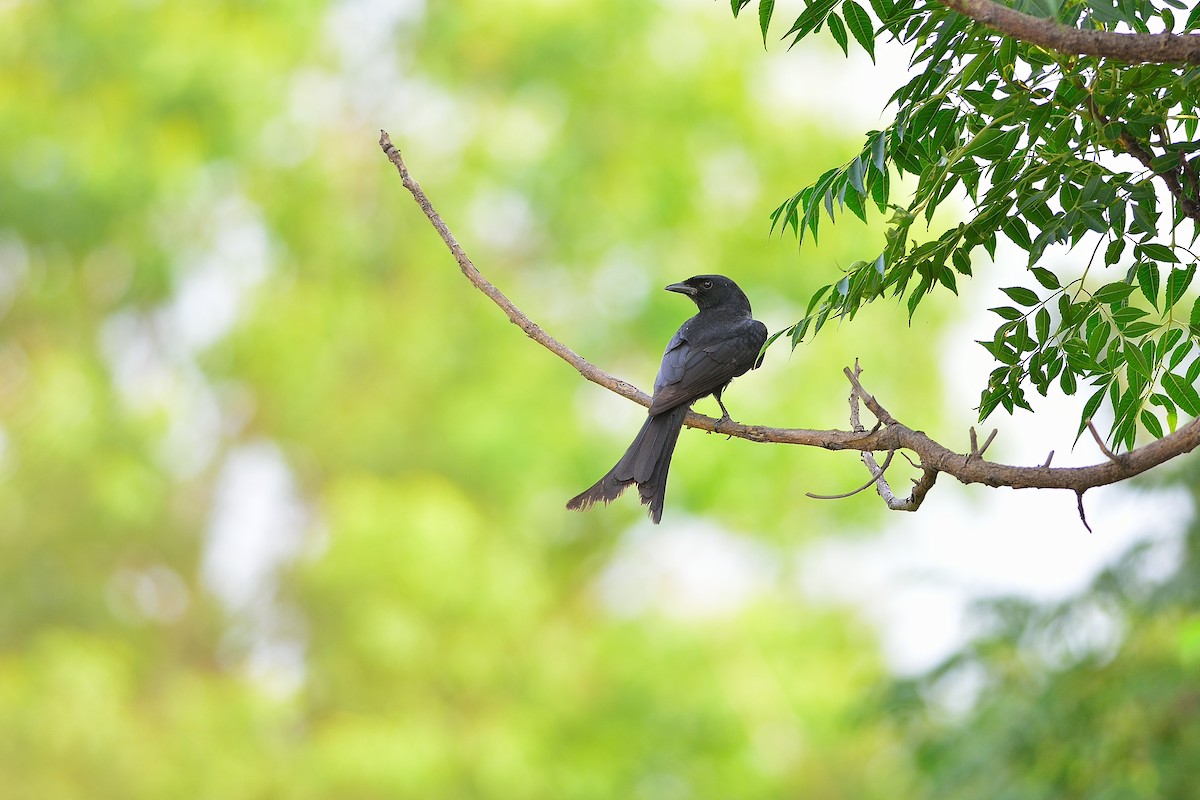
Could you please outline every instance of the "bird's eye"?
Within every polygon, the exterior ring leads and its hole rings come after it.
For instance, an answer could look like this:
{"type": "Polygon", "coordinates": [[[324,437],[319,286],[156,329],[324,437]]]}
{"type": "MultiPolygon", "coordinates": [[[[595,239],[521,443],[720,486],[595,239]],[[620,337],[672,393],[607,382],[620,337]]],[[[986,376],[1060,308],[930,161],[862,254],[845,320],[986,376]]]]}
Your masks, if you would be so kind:
{"type": "Polygon", "coordinates": [[[704,280],[701,285],[703,289],[708,290],[713,288],[713,282],[710,280],[704,280]]]}

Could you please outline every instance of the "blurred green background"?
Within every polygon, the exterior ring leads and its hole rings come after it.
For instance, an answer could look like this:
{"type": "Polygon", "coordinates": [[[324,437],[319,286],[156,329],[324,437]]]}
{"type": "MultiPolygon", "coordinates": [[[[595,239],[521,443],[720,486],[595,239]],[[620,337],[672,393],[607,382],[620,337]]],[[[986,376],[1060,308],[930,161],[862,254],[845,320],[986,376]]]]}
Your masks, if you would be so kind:
{"type": "MultiPolygon", "coordinates": [[[[385,127],[478,266],[537,322],[598,365],[648,388],[665,340],[692,309],[661,286],[703,271],[734,276],[772,331],[794,322],[812,292],[881,232],[852,222],[823,229],[817,249],[768,235],[768,211],[798,186],[856,151],[887,87],[846,94],[859,68],[827,53],[764,52],[756,26],[733,21],[724,2],[575,0],[68,2],[0,2],[0,798],[223,798],[318,797],[677,798],[991,796],[968,780],[1009,754],[1014,775],[1053,786],[1086,770],[1087,752],[1045,766],[1003,737],[1029,734],[1017,711],[1052,713],[974,659],[973,685],[1027,700],[938,711],[938,676],[893,681],[877,631],[858,613],[806,591],[807,547],[830,538],[858,541],[895,523],[871,496],[820,504],[802,493],[846,491],[864,480],[856,458],[684,433],[676,455],[663,526],[651,528],[634,498],[582,515],[562,505],[615,461],[645,412],[592,385],[524,337],[467,284],[375,143],[385,127]],[[983,751],[954,746],[978,722],[983,751]]],[[[941,382],[962,383],[963,365],[940,344],[968,312],[943,300],[907,326],[903,310],[883,305],[790,355],[782,347],[726,394],[736,419],[785,426],[846,427],[845,365],[862,358],[868,386],[909,423],[962,436],[971,404],[946,412],[941,382]]],[[[1155,619],[1155,639],[1118,636],[1103,665],[1129,647],[1183,693],[1196,677],[1198,624],[1190,594],[1177,590],[1165,617],[1143,594],[1105,602],[1110,617],[1155,619]]],[[[1161,724],[1180,732],[1166,767],[1147,754],[1128,797],[1167,785],[1156,770],[1183,769],[1197,735],[1166,688],[1161,724]]],[[[902,524],[964,536],[980,518],[979,496],[959,491],[948,515],[902,524]]],[[[1054,614],[1018,603],[993,631],[993,655],[1054,614]]],[[[1177,535],[1164,568],[1128,573],[1157,587],[1191,569],[1177,535]]],[[[1068,667],[1095,681],[1095,647],[1035,671],[1038,687],[1068,667]]],[[[826,582],[854,584],[854,557],[830,560],[826,582]]],[[[1176,485],[1179,512],[1166,527],[1178,533],[1191,502],[1176,485]]],[[[1095,550],[1073,527],[1063,541],[1095,550]]],[[[1060,519],[1072,522],[1074,499],[1061,500],[1060,519]]]]}

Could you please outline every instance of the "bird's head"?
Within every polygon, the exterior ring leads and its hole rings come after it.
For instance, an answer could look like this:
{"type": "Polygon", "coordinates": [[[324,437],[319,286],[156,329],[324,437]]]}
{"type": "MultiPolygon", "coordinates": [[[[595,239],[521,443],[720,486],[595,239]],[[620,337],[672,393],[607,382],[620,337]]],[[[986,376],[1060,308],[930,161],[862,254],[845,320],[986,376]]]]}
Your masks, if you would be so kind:
{"type": "Polygon", "coordinates": [[[684,281],[666,286],[666,290],[686,295],[694,301],[700,310],[722,306],[741,307],[749,314],[750,306],[748,299],[735,282],[724,276],[711,274],[694,276],[684,281]]]}

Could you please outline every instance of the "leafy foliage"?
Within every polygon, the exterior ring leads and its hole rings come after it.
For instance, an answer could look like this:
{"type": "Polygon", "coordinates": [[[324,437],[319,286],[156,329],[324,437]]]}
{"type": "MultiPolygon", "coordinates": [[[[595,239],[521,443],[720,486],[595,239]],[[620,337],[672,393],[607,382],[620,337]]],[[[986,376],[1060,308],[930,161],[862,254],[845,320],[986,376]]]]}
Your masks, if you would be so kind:
{"type": "MultiPolygon", "coordinates": [[[[1151,64],[1131,66],[1100,59],[1059,55],[994,32],[934,2],[919,0],[871,0],[872,17],[856,0],[811,0],[784,36],[792,45],[825,29],[845,53],[851,36],[873,59],[875,42],[886,37],[912,47],[913,78],[892,95],[895,119],[886,129],[869,132],[860,153],[794,194],[772,213],[772,229],[790,227],[800,241],[817,238],[821,220],[849,212],[865,222],[872,208],[889,217],[883,251],[852,263],[844,276],[816,290],[803,318],[784,332],[794,347],[832,318],[853,318],[864,304],[887,295],[905,302],[910,318],[925,297],[938,288],[957,293],[959,277],[970,277],[979,249],[996,260],[998,242],[1004,238],[1026,253],[1027,280],[1004,291],[1014,303],[993,309],[1000,323],[983,345],[998,363],[980,397],[980,419],[999,409],[1028,408],[1027,388],[1046,395],[1053,386],[1067,395],[1087,392],[1079,429],[1104,406],[1112,411],[1110,438],[1115,446],[1133,448],[1139,429],[1157,437],[1176,427],[1179,415],[1200,412],[1194,349],[1200,332],[1200,302],[1188,299],[1198,259],[1191,247],[1200,213],[1200,139],[1197,134],[1200,69],[1151,64]],[[935,211],[963,196],[970,202],[969,218],[941,232],[934,231],[935,211]],[[1071,266],[1051,270],[1045,256],[1056,245],[1075,255],[1071,266]],[[911,196],[901,201],[893,196],[891,174],[915,179],[911,196]]],[[[1181,22],[1171,9],[1186,10],[1183,4],[1092,2],[1065,4],[1056,12],[1059,23],[1100,29],[1193,30],[1200,27],[1200,8],[1181,22]]],[[[765,38],[774,4],[762,3],[759,19],[765,38]]]]}
{"type": "MultiPolygon", "coordinates": [[[[1195,794],[1189,770],[1200,758],[1200,730],[1192,722],[1197,699],[1196,678],[1200,660],[1200,528],[1193,519],[1185,536],[1135,546],[1077,596],[1043,606],[1011,597],[981,602],[975,613],[984,634],[925,675],[897,681],[884,696],[884,704],[899,724],[927,782],[924,798],[1042,798],[1083,797],[1184,798],[1195,794]],[[1170,573],[1162,573],[1164,549],[1171,552],[1181,544],[1170,573]],[[949,714],[940,699],[949,697],[960,692],[959,707],[949,714]]],[[[1194,466],[1181,476],[1195,503],[1197,478],[1194,466]]]]}

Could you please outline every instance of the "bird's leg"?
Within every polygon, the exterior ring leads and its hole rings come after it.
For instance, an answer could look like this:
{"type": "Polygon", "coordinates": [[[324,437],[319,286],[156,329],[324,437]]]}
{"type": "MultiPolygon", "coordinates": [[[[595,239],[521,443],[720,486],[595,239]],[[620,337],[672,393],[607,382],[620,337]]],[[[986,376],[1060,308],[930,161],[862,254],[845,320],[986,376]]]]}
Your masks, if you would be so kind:
{"type": "MultiPolygon", "coordinates": [[[[721,398],[721,395],[724,387],[712,393],[722,411],[722,416],[714,426],[714,431],[721,432],[721,427],[727,422],[733,423],[733,421],[721,398]]],[[[730,433],[730,438],[733,436],[730,433]]]]}
{"type": "Polygon", "coordinates": [[[732,422],[730,415],[723,403],[720,396],[720,393],[716,393],[715,397],[722,411],[723,412],[718,424],[726,422],[732,422]]]}

